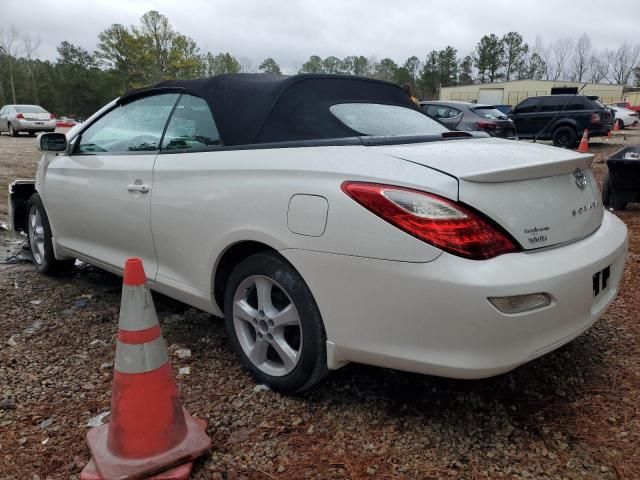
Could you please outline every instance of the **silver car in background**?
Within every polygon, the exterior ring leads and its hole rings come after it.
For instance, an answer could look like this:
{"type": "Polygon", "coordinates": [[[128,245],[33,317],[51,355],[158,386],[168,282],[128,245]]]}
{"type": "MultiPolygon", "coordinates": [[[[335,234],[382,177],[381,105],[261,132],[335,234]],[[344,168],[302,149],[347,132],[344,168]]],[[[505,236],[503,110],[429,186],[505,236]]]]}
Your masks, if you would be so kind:
{"type": "Polygon", "coordinates": [[[10,136],[17,136],[19,132],[27,132],[30,136],[42,131],[53,132],[56,127],[56,122],[55,115],[50,113],[39,105],[6,105],[0,109],[0,134],[7,131],[10,136]]]}
{"type": "Polygon", "coordinates": [[[421,110],[427,115],[453,130],[468,131],[483,131],[495,137],[511,139],[517,139],[515,123],[493,105],[481,104],[458,101],[422,101],[420,105],[421,110]]]}

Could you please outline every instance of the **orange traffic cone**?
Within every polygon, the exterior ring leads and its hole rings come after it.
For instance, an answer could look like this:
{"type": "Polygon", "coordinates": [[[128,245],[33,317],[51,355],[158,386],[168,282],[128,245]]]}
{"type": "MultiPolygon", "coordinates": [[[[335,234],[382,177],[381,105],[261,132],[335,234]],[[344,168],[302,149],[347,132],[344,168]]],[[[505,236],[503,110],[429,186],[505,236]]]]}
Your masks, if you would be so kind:
{"type": "Polygon", "coordinates": [[[577,151],[581,153],[587,153],[588,151],[588,131],[589,130],[585,129],[577,151]]]}
{"type": "Polygon", "coordinates": [[[141,259],[128,259],[125,265],[112,393],[111,414],[110,423],[90,430],[87,434],[87,442],[91,450],[92,460],[81,473],[81,480],[145,478],[163,472],[151,478],[167,480],[187,479],[191,472],[193,460],[205,453],[210,447],[211,441],[205,432],[206,423],[192,418],[181,406],[176,385],[171,374],[171,367],[142,264],[141,259]]]}
{"type": "Polygon", "coordinates": [[[614,126],[613,131],[618,131],[620,130],[619,121],[616,119],[614,122],[614,126]]]}

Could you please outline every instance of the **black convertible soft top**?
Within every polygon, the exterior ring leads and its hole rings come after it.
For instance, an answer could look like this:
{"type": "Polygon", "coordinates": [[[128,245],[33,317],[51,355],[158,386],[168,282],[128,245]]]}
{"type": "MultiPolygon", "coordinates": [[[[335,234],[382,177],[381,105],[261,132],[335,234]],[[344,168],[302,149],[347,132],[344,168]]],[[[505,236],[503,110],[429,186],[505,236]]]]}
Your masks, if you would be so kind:
{"type": "Polygon", "coordinates": [[[130,92],[119,99],[120,104],[143,95],[164,90],[181,91],[203,98],[210,107],[223,142],[228,146],[248,145],[252,144],[351,137],[360,135],[341,122],[330,112],[329,107],[341,103],[372,103],[396,105],[414,109],[418,108],[400,87],[392,83],[361,77],[342,75],[304,74],[292,76],[264,74],[225,74],[212,77],[183,80],[168,80],[151,87],[130,92]]]}

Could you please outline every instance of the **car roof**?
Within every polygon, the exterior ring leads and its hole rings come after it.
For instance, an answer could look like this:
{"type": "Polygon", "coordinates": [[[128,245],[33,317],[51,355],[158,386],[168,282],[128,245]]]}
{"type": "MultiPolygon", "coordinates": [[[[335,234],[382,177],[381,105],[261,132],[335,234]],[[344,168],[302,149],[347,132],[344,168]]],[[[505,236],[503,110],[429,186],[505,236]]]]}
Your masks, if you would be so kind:
{"type": "Polygon", "coordinates": [[[121,104],[149,94],[173,91],[187,93],[203,98],[209,105],[224,145],[245,145],[257,143],[309,140],[346,137],[359,135],[337,119],[329,110],[330,106],[340,103],[379,103],[400,106],[416,110],[416,106],[409,97],[398,85],[388,82],[361,77],[345,75],[307,74],[289,76],[266,74],[225,74],[212,77],[182,80],[168,80],[151,87],[127,93],[116,102],[121,104]]]}

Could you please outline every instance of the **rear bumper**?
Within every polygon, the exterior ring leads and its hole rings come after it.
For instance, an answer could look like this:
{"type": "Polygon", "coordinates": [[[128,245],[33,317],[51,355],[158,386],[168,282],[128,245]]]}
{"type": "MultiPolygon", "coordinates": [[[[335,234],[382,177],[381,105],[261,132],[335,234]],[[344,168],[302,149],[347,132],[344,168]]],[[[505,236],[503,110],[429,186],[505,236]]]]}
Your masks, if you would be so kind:
{"type": "Polygon", "coordinates": [[[298,250],[285,250],[281,253],[299,270],[309,285],[321,311],[330,345],[329,366],[334,367],[350,361],[415,372],[457,378],[483,378],[508,371],[567,343],[590,327],[603,313],[616,296],[626,257],[627,245],[626,226],[616,217],[606,212],[602,225],[594,234],[578,242],[551,250],[503,255],[487,261],[466,260],[445,253],[430,263],[397,262],[298,250]],[[511,316],[501,313],[488,302],[487,297],[516,295],[546,291],[553,300],[549,307],[511,316]],[[611,274],[608,289],[593,298],[593,275],[610,266],[611,274]]]}
{"type": "Polygon", "coordinates": [[[56,127],[56,121],[54,120],[33,121],[27,120],[12,120],[11,123],[15,131],[43,131],[54,130],[56,127]]]}
{"type": "Polygon", "coordinates": [[[605,124],[600,124],[589,127],[588,132],[589,136],[592,137],[605,136],[609,134],[609,132],[613,130],[614,124],[604,123],[605,124]]]}

